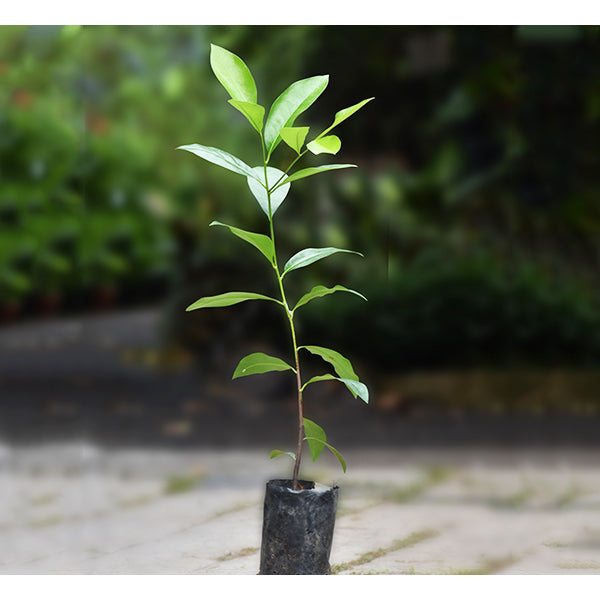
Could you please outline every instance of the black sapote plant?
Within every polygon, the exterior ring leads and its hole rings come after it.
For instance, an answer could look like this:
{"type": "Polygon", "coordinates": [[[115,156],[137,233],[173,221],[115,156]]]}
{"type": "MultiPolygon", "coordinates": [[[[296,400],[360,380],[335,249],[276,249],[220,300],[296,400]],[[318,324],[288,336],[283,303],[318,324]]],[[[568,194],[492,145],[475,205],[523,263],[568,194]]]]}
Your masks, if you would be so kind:
{"type": "Polygon", "coordinates": [[[199,299],[188,307],[186,311],[229,306],[252,300],[271,302],[283,309],[289,323],[292,361],[258,352],[242,357],[232,376],[236,378],[276,371],[291,371],[295,379],[297,394],[298,436],[294,450],[272,449],[271,458],[286,455],[294,460],[290,489],[300,490],[299,471],[303,445],[306,440],[314,462],[326,447],[335,455],[345,473],[347,466],[341,453],[328,442],[324,429],[304,415],[303,394],[309,385],[326,380],[337,380],[347,387],[351,395],[368,403],[369,395],[366,385],[360,381],[350,361],[335,350],[313,345],[299,345],[295,325],[298,312],[311,301],[338,292],[351,293],[366,301],[363,295],[342,285],[329,286],[317,285],[297,299],[288,298],[285,282],[295,271],[337,253],[363,254],[350,250],[333,247],[305,248],[292,255],[282,266],[276,250],[275,217],[295,181],[333,170],[356,167],[351,164],[327,164],[294,169],[305,155],[334,155],[341,149],[341,140],[330,132],[374,98],[367,98],[336,113],[330,126],[315,136],[309,135],[310,127],[294,123],[317,99],[328,85],[329,75],[314,76],[294,82],[275,99],[265,119],[266,109],[257,101],[257,89],[253,75],[240,57],[221,47],[211,44],[210,63],[213,73],[230,96],[229,104],[243,115],[256,132],[263,159],[262,164],[251,167],[239,158],[224,150],[195,143],[178,147],[247,179],[248,187],[266,218],[265,229],[267,234],[247,231],[230,224],[214,221],[210,225],[224,228],[253,247],[263,256],[276,279],[280,297],[270,297],[256,291],[232,291],[199,299]],[[326,373],[303,381],[301,369],[301,352],[318,356],[332,368],[333,373],[326,373]],[[281,141],[293,150],[293,158],[284,170],[268,165],[281,141]]]}

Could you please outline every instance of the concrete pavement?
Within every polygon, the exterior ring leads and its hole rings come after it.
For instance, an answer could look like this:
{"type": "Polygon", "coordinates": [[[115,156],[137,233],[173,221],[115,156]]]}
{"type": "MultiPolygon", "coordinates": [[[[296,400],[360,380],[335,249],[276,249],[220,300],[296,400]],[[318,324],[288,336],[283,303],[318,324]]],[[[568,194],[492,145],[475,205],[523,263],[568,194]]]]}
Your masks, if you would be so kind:
{"type": "MultiPolygon", "coordinates": [[[[285,457],[270,461],[267,450],[109,450],[87,444],[67,443],[42,446],[0,447],[0,574],[254,574],[258,572],[264,481],[290,470],[285,457]]],[[[600,574],[600,463],[597,451],[515,451],[463,449],[429,451],[404,449],[386,452],[380,449],[346,452],[349,470],[345,476],[329,456],[314,465],[306,458],[304,476],[325,484],[338,483],[341,491],[331,562],[335,574],[600,574]]]]}

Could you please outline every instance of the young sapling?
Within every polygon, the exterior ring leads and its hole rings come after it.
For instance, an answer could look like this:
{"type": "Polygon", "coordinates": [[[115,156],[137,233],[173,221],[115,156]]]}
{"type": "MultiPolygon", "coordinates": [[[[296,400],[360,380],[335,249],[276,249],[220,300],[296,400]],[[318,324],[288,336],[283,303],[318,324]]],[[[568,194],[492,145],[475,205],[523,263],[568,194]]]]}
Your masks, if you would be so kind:
{"type": "Polygon", "coordinates": [[[293,371],[297,391],[298,437],[295,452],[278,450],[271,451],[271,458],[288,454],[293,460],[292,489],[300,489],[298,479],[303,443],[307,442],[314,462],[326,447],[335,455],[345,472],[346,463],[339,451],[329,444],[324,429],[303,415],[303,392],[307,386],[318,381],[337,380],[343,383],[353,395],[368,403],[369,395],[366,385],[360,381],[349,360],[335,350],[313,345],[299,345],[296,334],[295,319],[298,309],[315,299],[337,292],[351,293],[365,300],[363,294],[340,285],[329,287],[318,284],[292,304],[288,298],[284,282],[291,272],[337,253],[361,254],[355,251],[333,247],[307,248],[295,253],[281,268],[276,249],[274,216],[287,196],[293,182],[327,171],[355,167],[351,164],[326,164],[293,171],[297,163],[309,152],[315,155],[326,154],[335,155],[341,148],[340,138],[330,133],[334,128],[359,110],[374,98],[368,98],[337,112],[330,126],[306,143],[310,127],[295,125],[296,119],[314,103],[328,85],[328,75],[313,76],[293,83],[273,102],[265,121],[265,108],[258,103],[256,83],[247,66],[238,56],[219,46],[211,45],[210,64],[213,72],[230,96],[229,103],[245,116],[258,135],[263,161],[257,167],[251,167],[235,156],[223,150],[198,144],[183,145],[179,147],[232,172],[247,178],[248,187],[268,220],[268,235],[251,232],[215,220],[209,225],[224,227],[234,235],[256,248],[264,257],[274,272],[280,296],[275,298],[258,293],[234,291],[199,299],[188,307],[187,311],[205,308],[231,306],[248,300],[261,300],[275,303],[283,309],[289,323],[293,356],[293,364],[261,352],[253,353],[241,359],[233,374],[233,378],[276,371],[293,371]],[[301,373],[300,350],[320,357],[331,365],[335,374],[328,373],[303,381],[301,373]],[[294,151],[295,156],[284,172],[268,164],[281,140],[294,151]]]}

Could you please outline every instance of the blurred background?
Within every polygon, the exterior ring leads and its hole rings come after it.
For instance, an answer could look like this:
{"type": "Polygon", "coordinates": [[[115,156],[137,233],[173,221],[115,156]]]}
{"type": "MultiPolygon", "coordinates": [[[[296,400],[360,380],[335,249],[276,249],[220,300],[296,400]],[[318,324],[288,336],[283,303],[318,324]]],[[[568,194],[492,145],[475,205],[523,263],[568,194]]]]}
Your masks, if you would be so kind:
{"type": "MultiPolygon", "coordinates": [[[[215,220],[265,234],[267,225],[244,179],[175,148],[194,143],[223,148],[251,165],[262,162],[255,132],[228,102],[208,63],[211,42],[242,56],[256,79],[260,103],[268,107],[292,81],[329,73],[329,88],[296,124],[327,128],[337,111],[374,95],[375,99],[336,129],[343,146],[337,156],[314,161],[359,165],[296,182],[277,216],[279,260],[283,261],[303,247],[338,246],[365,254],[332,256],[285,278],[293,300],[315,285],[343,285],[364,293],[368,302],[346,293],[315,300],[297,313],[299,343],[332,347],[348,357],[372,394],[369,406],[354,398],[337,381],[311,386],[305,395],[305,414],[325,428],[329,440],[348,460],[346,476],[331,454],[302,462],[302,476],[342,488],[332,560],[335,573],[600,573],[600,477],[598,451],[600,416],[600,170],[600,26],[0,26],[0,539],[0,573],[255,573],[258,568],[263,482],[292,471],[286,456],[269,461],[270,449],[292,450],[296,438],[294,382],[287,372],[230,380],[240,357],[259,350],[291,360],[287,325],[277,306],[260,302],[187,313],[184,308],[200,297],[237,289],[277,295],[270,269],[245,243],[209,223],[215,220]]],[[[304,378],[324,372],[322,363],[305,356],[304,378]]],[[[285,168],[291,158],[282,143],[270,164],[285,168]]]]}
{"type": "MultiPolygon", "coordinates": [[[[261,162],[255,132],[226,101],[228,96],[209,69],[210,42],[229,48],[248,63],[266,107],[294,80],[328,72],[330,87],[296,124],[326,127],[338,110],[374,95],[376,99],[338,128],[343,150],[333,160],[360,166],[296,182],[277,219],[280,258],[307,246],[338,246],[363,252],[365,259],[342,254],[296,272],[289,282],[292,298],[314,285],[342,283],[367,295],[368,303],[344,294],[310,303],[299,316],[301,342],[336,348],[350,358],[373,396],[367,407],[333,385],[315,386],[307,398],[310,412],[340,445],[481,443],[594,445],[598,442],[600,336],[598,135],[600,131],[600,28],[595,26],[69,26],[0,26],[0,389],[1,435],[7,443],[75,438],[110,444],[224,445],[286,443],[294,439],[292,380],[282,374],[230,382],[231,371],[245,353],[260,350],[289,355],[288,333],[282,316],[260,302],[187,314],[184,307],[199,297],[236,289],[275,293],[270,270],[236,238],[207,226],[214,219],[263,233],[267,224],[242,179],[175,148],[192,142],[222,148],[253,164],[261,162]]],[[[281,147],[272,164],[287,165],[290,157],[281,147]]]]}

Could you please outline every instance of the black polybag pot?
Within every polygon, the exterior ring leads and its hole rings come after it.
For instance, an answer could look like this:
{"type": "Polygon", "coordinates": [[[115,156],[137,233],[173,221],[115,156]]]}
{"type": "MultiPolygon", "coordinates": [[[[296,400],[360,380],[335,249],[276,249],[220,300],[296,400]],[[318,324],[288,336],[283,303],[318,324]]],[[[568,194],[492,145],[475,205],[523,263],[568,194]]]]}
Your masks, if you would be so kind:
{"type": "Polygon", "coordinates": [[[265,498],[260,568],[260,575],[303,575],[323,575],[332,573],[329,560],[331,550],[339,490],[337,486],[323,490],[314,489],[315,483],[311,481],[299,481],[304,489],[297,491],[292,490],[292,480],[276,479],[267,482],[265,498]]]}

